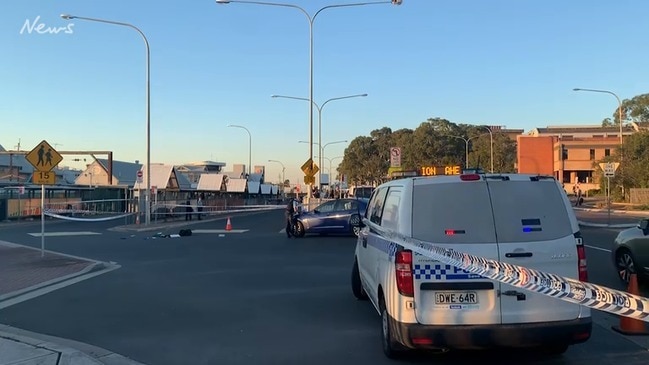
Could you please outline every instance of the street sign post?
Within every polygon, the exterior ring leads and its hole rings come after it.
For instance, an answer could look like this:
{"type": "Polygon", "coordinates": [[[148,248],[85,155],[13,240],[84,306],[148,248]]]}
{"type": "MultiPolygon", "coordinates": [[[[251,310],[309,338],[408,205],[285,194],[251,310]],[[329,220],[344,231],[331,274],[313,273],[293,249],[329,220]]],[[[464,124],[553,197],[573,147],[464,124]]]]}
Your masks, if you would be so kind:
{"type": "Polygon", "coordinates": [[[314,162],[311,157],[301,166],[301,170],[305,173],[304,179],[304,183],[307,185],[311,185],[315,184],[315,176],[319,170],[319,168],[314,162]]]}
{"type": "Polygon", "coordinates": [[[604,173],[604,177],[606,177],[607,181],[606,192],[607,202],[608,222],[609,226],[611,222],[611,209],[610,188],[611,184],[610,183],[610,178],[615,177],[615,172],[621,163],[615,162],[605,162],[598,164],[604,173]]]}
{"type": "Polygon", "coordinates": [[[41,185],[41,257],[44,257],[45,247],[45,242],[44,237],[45,229],[44,224],[45,220],[44,216],[45,194],[45,185],[52,185],[56,183],[56,174],[52,170],[64,159],[47,141],[43,140],[26,155],[25,156],[26,160],[34,166],[35,170],[32,175],[32,183],[41,185]]]}
{"type": "Polygon", "coordinates": [[[136,175],[137,179],[137,183],[140,184],[143,182],[143,172],[140,170],[138,170],[136,175]]]}
{"type": "Polygon", "coordinates": [[[49,172],[57,166],[61,162],[63,158],[54,148],[49,145],[49,143],[44,140],[40,143],[25,156],[26,160],[32,164],[37,171],[49,172]]]}
{"type": "Polygon", "coordinates": [[[395,167],[393,168],[401,167],[401,148],[399,147],[391,147],[390,150],[390,167],[395,167]]]}

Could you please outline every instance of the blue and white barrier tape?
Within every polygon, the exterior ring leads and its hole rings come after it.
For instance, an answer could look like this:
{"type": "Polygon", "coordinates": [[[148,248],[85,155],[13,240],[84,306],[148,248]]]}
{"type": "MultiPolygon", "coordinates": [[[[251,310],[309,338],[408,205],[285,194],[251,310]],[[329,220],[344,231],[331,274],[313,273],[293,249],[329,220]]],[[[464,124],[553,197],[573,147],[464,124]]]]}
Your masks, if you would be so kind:
{"type": "Polygon", "coordinates": [[[602,286],[523,267],[480,257],[433,245],[433,244],[379,229],[386,238],[390,239],[394,247],[390,247],[390,252],[394,252],[397,244],[411,251],[452,266],[510,285],[595,309],[644,321],[649,323],[649,298],[636,295],[602,286]]]}

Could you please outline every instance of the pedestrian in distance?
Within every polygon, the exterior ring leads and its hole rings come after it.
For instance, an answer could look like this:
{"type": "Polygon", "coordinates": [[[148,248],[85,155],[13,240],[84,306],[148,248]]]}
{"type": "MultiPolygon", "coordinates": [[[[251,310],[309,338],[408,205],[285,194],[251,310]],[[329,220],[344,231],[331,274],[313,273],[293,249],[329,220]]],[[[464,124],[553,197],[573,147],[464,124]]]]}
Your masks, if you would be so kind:
{"type": "Polygon", "coordinates": [[[298,210],[298,202],[293,198],[291,198],[286,207],[285,213],[286,229],[287,238],[291,238],[293,235],[293,228],[295,220],[295,215],[298,210]]]}
{"type": "Polygon", "coordinates": [[[189,198],[188,198],[185,204],[186,204],[186,213],[185,220],[187,221],[191,221],[192,219],[191,214],[192,216],[192,211],[191,202],[189,198]]]}

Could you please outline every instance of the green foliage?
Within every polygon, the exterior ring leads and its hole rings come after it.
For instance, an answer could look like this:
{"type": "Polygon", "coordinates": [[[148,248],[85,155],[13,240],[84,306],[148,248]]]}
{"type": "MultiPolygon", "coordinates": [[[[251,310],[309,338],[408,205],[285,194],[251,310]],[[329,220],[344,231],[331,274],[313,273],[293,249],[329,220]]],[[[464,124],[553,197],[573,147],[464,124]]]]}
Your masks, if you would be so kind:
{"type": "MultiPolygon", "coordinates": [[[[635,96],[631,99],[624,100],[622,103],[622,117],[625,122],[631,121],[638,122],[649,121],[649,94],[643,94],[635,96]]],[[[619,112],[617,107],[613,115],[614,125],[619,125],[619,112]]]]}
{"type": "MultiPolygon", "coordinates": [[[[365,184],[380,183],[386,180],[390,162],[389,152],[391,147],[401,147],[401,168],[406,171],[417,171],[423,166],[465,165],[467,142],[469,147],[469,166],[489,170],[491,161],[490,136],[487,127],[462,124],[456,124],[442,118],[431,118],[414,129],[401,129],[393,132],[390,128],[386,127],[372,131],[369,136],[360,136],[353,139],[345,151],[339,171],[347,176],[350,184],[365,184]]],[[[516,143],[506,135],[493,131],[494,167],[495,172],[515,172],[514,164],[516,160],[516,143]]]]}

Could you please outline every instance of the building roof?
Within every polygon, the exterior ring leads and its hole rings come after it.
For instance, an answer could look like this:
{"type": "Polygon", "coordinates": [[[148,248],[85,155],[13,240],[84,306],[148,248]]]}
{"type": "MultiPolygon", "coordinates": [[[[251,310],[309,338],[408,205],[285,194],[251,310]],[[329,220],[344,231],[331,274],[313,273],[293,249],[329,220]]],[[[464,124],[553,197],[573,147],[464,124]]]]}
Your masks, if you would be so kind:
{"type": "Polygon", "coordinates": [[[201,161],[197,162],[192,162],[184,164],[183,166],[193,167],[197,167],[201,168],[207,166],[217,166],[222,167],[226,166],[226,163],[221,162],[207,161],[201,161]]]}
{"type": "Polygon", "coordinates": [[[259,194],[260,192],[260,182],[256,181],[248,181],[247,184],[248,193],[253,194],[259,194]]]}
{"type": "MultiPolygon", "coordinates": [[[[186,190],[191,189],[191,184],[183,174],[176,173],[174,165],[155,164],[151,164],[150,168],[151,172],[151,187],[155,186],[159,190],[171,189],[186,190]]],[[[146,165],[143,165],[141,169],[143,174],[142,179],[142,183],[135,182],[134,187],[136,189],[146,189],[147,173],[146,165]]]]}
{"type": "Polygon", "coordinates": [[[199,181],[198,180],[197,190],[206,191],[221,191],[225,175],[221,174],[201,174],[199,181]]]}
{"type": "Polygon", "coordinates": [[[25,173],[31,173],[33,170],[33,166],[25,159],[26,154],[20,153],[22,154],[18,154],[12,155],[4,154],[0,155],[0,166],[6,167],[13,166],[14,168],[18,168],[20,172],[25,173]]]}
{"type": "MultiPolygon", "coordinates": [[[[121,185],[133,186],[137,179],[137,172],[141,169],[143,165],[139,163],[134,163],[122,161],[113,160],[112,171],[113,178],[117,179],[121,185]]],[[[97,161],[108,173],[108,159],[97,159],[97,161]]]]}
{"type": "Polygon", "coordinates": [[[226,191],[231,192],[244,192],[246,191],[247,181],[244,177],[244,179],[236,178],[229,178],[226,183],[226,191]]]}
{"type": "Polygon", "coordinates": [[[261,184],[261,194],[267,195],[272,193],[272,189],[273,185],[269,184],[261,184]]]}
{"type": "MultiPolygon", "coordinates": [[[[531,131],[530,134],[554,135],[563,134],[588,133],[608,133],[610,134],[619,133],[619,126],[604,127],[600,126],[550,126],[545,128],[536,128],[531,131]]],[[[634,131],[633,127],[627,126],[622,127],[628,132],[632,132],[634,131]]]]}

